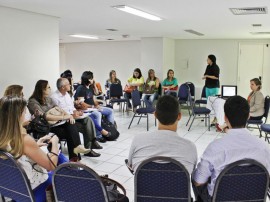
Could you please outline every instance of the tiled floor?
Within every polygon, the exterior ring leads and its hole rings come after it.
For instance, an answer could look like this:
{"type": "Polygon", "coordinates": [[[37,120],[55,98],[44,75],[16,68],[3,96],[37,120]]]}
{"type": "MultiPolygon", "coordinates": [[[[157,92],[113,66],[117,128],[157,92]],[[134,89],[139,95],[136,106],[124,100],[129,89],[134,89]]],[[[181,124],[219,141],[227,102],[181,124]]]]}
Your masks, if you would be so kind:
{"type": "MultiPolygon", "coordinates": [[[[102,153],[100,157],[96,158],[83,157],[82,162],[87,165],[93,169],[99,174],[109,174],[109,178],[110,177],[122,183],[127,190],[127,194],[131,202],[133,202],[134,194],[134,185],[133,176],[128,170],[125,165],[124,160],[128,157],[129,149],[133,137],[138,134],[147,132],[146,129],[146,120],[142,119],[140,124],[138,126],[136,120],[133,123],[130,129],[128,131],[128,125],[133,114],[131,111],[129,114],[125,113],[124,114],[115,109],[115,118],[117,123],[120,136],[117,141],[102,143],[103,149],[95,151],[102,153]]],[[[187,121],[188,116],[186,112],[187,111],[183,111],[182,119],[179,123],[178,128],[178,132],[179,136],[183,137],[192,141],[195,143],[198,151],[199,158],[209,143],[217,138],[221,138],[224,134],[216,132],[215,128],[211,128],[211,131],[208,131],[203,122],[199,119],[195,119],[193,126],[189,132],[186,130],[188,129],[185,125],[187,121]]],[[[154,120],[153,115],[150,115],[149,127],[150,125],[149,131],[154,131],[158,129],[154,125],[154,120]]],[[[259,131],[255,130],[251,133],[257,136],[259,131]]]]}

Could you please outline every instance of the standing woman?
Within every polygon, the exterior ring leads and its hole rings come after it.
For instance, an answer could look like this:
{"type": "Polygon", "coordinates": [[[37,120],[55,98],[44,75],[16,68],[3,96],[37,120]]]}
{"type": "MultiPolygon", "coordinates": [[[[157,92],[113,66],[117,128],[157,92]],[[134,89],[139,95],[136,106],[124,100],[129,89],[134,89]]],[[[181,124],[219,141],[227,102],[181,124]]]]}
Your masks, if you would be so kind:
{"type": "MultiPolygon", "coordinates": [[[[131,87],[133,87],[139,91],[140,93],[140,97],[142,97],[143,86],[144,84],[144,79],[142,75],[141,70],[138,68],[136,68],[133,73],[133,76],[128,79],[127,83],[128,83],[127,85],[131,87]]],[[[131,99],[131,93],[125,93],[124,96],[128,101],[128,108],[131,109],[131,104],[129,99],[131,99]]]]}
{"type": "Polygon", "coordinates": [[[253,78],[255,79],[250,80],[250,87],[252,91],[249,95],[247,100],[250,106],[250,120],[260,120],[263,118],[264,110],[264,101],[265,103],[264,97],[260,90],[262,86],[261,81],[257,78],[253,78]]]}
{"type": "Polygon", "coordinates": [[[203,78],[201,79],[205,80],[206,98],[208,98],[208,96],[215,96],[218,94],[219,90],[219,78],[220,70],[217,64],[216,63],[216,57],[213,55],[209,55],[207,59],[207,63],[208,65],[205,72],[203,78]]]}
{"type": "Polygon", "coordinates": [[[155,71],[152,69],[151,68],[148,72],[148,77],[146,81],[146,85],[152,87],[152,85],[154,89],[154,93],[150,95],[151,94],[144,95],[144,98],[143,99],[145,103],[147,108],[151,108],[155,99],[157,98],[158,94],[158,90],[160,83],[159,79],[155,76],[155,71]]]}
{"type": "Polygon", "coordinates": [[[169,69],[167,73],[167,77],[162,83],[162,89],[164,89],[165,94],[175,96],[176,98],[177,94],[177,92],[176,94],[175,90],[171,90],[176,88],[177,86],[178,88],[178,82],[176,78],[174,76],[174,71],[171,69],[169,69]]]}

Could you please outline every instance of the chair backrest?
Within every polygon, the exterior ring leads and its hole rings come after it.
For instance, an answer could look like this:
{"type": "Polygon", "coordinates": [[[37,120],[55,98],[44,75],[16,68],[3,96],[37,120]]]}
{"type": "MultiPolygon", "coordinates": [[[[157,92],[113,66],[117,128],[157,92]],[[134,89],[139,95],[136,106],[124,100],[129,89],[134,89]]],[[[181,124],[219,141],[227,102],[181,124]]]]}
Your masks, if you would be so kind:
{"type": "Polygon", "coordinates": [[[132,103],[134,108],[138,107],[136,106],[141,106],[140,92],[137,90],[133,90],[131,94],[132,103]]]}
{"type": "Polygon", "coordinates": [[[265,167],[257,161],[249,159],[241,160],[233,163],[229,165],[221,172],[216,181],[213,196],[213,202],[220,201],[218,202],[227,201],[249,201],[264,202],[266,199],[269,182],[269,174],[265,167]]]}
{"type": "Polygon", "coordinates": [[[166,157],[153,157],[142,162],[137,169],[135,174],[134,201],[153,202],[164,202],[162,201],[171,202],[179,201],[184,202],[191,202],[190,189],[190,177],[188,172],[184,166],[177,161],[173,159],[166,157]]]}
{"type": "Polygon", "coordinates": [[[65,163],[58,166],[53,175],[53,189],[55,196],[55,201],[85,201],[104,202],[108,202],[108,198],[106,189],[103,184],[99,176],[90,168],[84,165],[77,163],[65,163]]]}
{"type": "Polygon", "coordinates": [[[188,101],[189,96],[190,92],[189,85],[188,85],[185,83],[184,83],[180,85],[178,93],[178,98],[179,100],[188,101]]]}
{"type": "Polygon", "coordinates": [[[264,116],[266,120],[265,121],[266,123],[268,116],[270,105],[270,97],[268,96],[265,97],[264,109],[265,111],[263,116],[264,116]]]}
{"type": "Polygon", "coordinates": [[[110,89],[109,95],[110,99],[112,97],[119,97],[123,96],[123,89],[121,84],[111,84],[109,89],[110,89]]]}
{"type": "Polygon", "coordinates": [[[195,85],[191,82],[186,82],[186,83],[189,87],[190,92],[191,96],[195,98],[195,85]]]}
{"type": "Polygon", "coordinates": [[[30,184],[29,180],[25,172],[16,161],[11,154],[8,153],[0,150],[0,193],[2,196],[10,198],[16,201],[29,202],[33,202],[35,201],[33,193],[30,184]]]}
{"type": "Polygon", "coordinates": [[[202,90],[201,97],[202,98],[206,98],[206,87],[204,86],[202,90]]]}

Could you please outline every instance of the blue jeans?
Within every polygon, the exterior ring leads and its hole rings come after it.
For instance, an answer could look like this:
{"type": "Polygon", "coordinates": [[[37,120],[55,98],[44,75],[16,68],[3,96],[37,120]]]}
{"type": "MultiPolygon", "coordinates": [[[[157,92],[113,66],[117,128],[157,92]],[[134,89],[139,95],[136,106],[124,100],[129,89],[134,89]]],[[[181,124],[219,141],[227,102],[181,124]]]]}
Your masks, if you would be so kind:
{"type": "MultiPolygon", "coordinates": [[[[45,191],[48,186],[52,184],[52,178],[53,172],[48,172],[48,179],[33,190],[34,195],[36,202],[46,202],[46,193],[45,191]]],[[[61,153],[59,153],[58,160],[57,166],[58,165],[59,165],[63,163],[68,162],[68,159],[61,153]]]]}
{"type": "Polygon", "coordinates": [[[170,95],[176,97],[177,97],[177,92],[169,90],[165,91],[166,96],[167,95],[170,95]]]}
{"type": "Polygon", "coordinates": [[[101,122],[102,116],[103,114],[107,119],[107,120],[113,124],[114,124],[114,116],[113,109],[106,107],[101,107],[100,110],[97,110],[93,111],[90,115],[90,119],[91,117],[93,121],[97,130],[100,131],[102,131],[103,130],[101,126],[101,122]]]}
{"type": "Polygon", "coordinates": [[[156,99],[158,95],[156,92],[150,95],[148,93],[147,95],[143,95],[143,99],[145,103],[147,108],[151,108],[155,99],[156,99]]]}
{"type": "Polygon", "coordinates": [[[216,96],[218,94],[219,90],[219,88],[206,88],[208,87],[205,88],[206,92],[206,98],[208,98],[210,96],[216,96]]]}

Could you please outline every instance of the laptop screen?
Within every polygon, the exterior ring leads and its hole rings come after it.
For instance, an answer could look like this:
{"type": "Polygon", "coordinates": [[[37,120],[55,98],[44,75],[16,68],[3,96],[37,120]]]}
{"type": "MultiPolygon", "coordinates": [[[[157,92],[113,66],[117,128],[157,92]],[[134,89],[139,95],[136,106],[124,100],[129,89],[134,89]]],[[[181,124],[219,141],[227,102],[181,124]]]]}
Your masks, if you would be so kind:
{"type": "Polygon", "coordinates": [[[229,85],[222,85],[221,92],[221,97],[227,98],[228,97],[237,95],[237,86],[229,85]]]}

